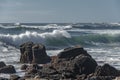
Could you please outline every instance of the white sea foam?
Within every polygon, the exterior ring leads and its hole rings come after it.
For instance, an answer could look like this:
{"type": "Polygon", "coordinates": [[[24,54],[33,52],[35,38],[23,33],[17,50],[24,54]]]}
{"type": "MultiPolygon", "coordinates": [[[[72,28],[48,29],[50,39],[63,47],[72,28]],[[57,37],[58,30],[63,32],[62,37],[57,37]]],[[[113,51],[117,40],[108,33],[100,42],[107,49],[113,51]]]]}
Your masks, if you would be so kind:
{"type": "Polygon", "coordinates": [[[17,35],[18,34],[13,35],[9,34],[5,35],[7,34],[0,34],[0,39],[5,42],[11,44],[15,45],[19,45],[23,43],[24,42],[29,41],[38,42],[45,43],[45,40],[49,39],[50,37],[50,39],[53,38],[63,38],[61,37],[66,38],[71,38],[71,36],[67,31],[63,30],[55,30],[52,32],[47,32],[43,33],[33,32],[27,31],[24,33],[19,34],[17,35]]]}
{"type": "Polygon", "coordinates": [[[42,30],[51,29],[71,29],[73,27],[70,25],[63,26],[59,26],[56,24],[48,24],[50,25],[40,26],[33,26],[21,25],[21,27],[26,28],[33,28],[42,30]]]}

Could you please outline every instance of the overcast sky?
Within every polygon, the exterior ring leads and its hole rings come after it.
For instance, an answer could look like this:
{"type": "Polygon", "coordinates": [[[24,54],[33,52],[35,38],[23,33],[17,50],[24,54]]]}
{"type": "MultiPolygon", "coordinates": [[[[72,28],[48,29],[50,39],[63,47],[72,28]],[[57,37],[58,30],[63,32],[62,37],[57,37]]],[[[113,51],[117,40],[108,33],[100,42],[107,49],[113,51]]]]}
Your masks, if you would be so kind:
{"type": "Polygon", "coordinates": [[[43,23],[50,22],[120,22],[120,0],[0,0],[0,22],[42,22],[40,23],[45,22],[43,23]]]}

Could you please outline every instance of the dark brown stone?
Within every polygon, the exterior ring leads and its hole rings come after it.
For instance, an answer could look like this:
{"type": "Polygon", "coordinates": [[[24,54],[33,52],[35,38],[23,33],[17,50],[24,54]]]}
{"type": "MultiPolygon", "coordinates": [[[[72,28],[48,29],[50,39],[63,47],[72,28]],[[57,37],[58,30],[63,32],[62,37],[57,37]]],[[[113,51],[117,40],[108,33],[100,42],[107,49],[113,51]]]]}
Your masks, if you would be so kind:
{"type": "Polygon", "coordinates": [[[21,54],[20,61],[22,63],[31,63],[33,58],[32,55],[32,46],[34,45],[33,42],[25,42],[27,43],[22,43],[24,44],[20,45],[20,50],[21,54]]]}
{"type": "Polygon", "coordinates": [[[5,66],[7,65],[2,61],[0,63],[0,68],[4,67],[5,66]]]}
{"type": "Polygon", "coordinates": [[[84,74],[88,75],[89,74],[94,73],[97,66],[97,62],[92,58],[88,56],[80,55],[76,57],[73,61],[74,64],[75,62],[74,66],[75,68],[75,72],[78,74],[84,74]]]}
{"type": "Polygon", "coordinates": [[[82,47],[78,46],[73,46],[75,47],[70,47],[65,49],[61,52],[58,54],[58,58],[64,58],[70,60],[68,59],[73,59],[77,56],[81,54],[83,54],[83,55],[91,57],[87,52],[88,51],[85,51],[82,47]]]}
{"type": "Polygon", "coordinates": [[[46,50],[44,45],[40,44],[37,44],[32,47],[33,55],[33,61],[31,62],[36,63],[42,64],[50,62],[51,58],[47,55],[46,50]]]}
{"type": "Polygon", "coordinates": [[[0,73],[16,73],[16,71],[14,67],[15,66],[9,65],[1,68],[0,69],[0,73]]]}
{"type": "Polygon", "coordinates": [[[10,75],[10,80],[17,80],[21,78],[17,75],[10,75]]]}
{"type": "Polygon", "coordinates": [[[50,62],[51,58],[47,55],[46,50],[44,45],[40,44],[35,44],[32,42],[27,42],[21,45],[20,46],[20,53],[21,51],[20,62],[23,63],[35,63],[44,64],[50,62]]]}
{"type": "Polygon", "coordinates": [[[120,71],[113,67],[108,64],[104,64],[103,66],[98,66],[95,71],[94,76],[120,76],[120,71]]]}
{"type": "Polygon", "coordinates": [[[28,66],[28,65],[25,64],[21,66],[21,70],[26,70],[28,66]]]}

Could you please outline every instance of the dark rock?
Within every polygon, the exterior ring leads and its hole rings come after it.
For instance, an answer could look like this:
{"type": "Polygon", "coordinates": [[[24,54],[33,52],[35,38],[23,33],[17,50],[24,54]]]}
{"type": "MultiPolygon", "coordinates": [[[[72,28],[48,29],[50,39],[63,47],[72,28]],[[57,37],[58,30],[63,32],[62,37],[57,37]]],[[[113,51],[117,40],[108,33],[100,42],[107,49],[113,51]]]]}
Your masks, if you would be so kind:
{"type": "Polygon", "coordinates": [[[92,58],[88,56],[86,56],[80,55],[76,57],[73,61],[74,64],[75,62],[74,67],[76,73],[81,75],[82,74],[86,74],[87,75],[95,72],[95,70],[97,66],[97,65],[96,61],[92,58]]]}
{"type": "Polygon", "coordinates": [[[9,80],[9,79],[1,77],[0,76],[0,80],[9,80]]]}
{"type": "Polygon", "coordinates": [[[1,68],[0,69],[0,73],[16,73],[16,71],[14,67],[15,66],[9,65],[1,68]]]}
{"type": "Polygon", "coordinates": [[[10,75],[10,80],[17,80],[21,78],[17,75],[10,75]]]}
{"type": "Polygon", "coordinates": [[[40,44],[37,44],[32,47],[33,54],[33,58],[32,62],[35,63],[43,64],[46,63],[50,62],[51,58],[47,55],[46,50],[44,45],[40,44]]]}
{"type": "Polygon", "coordinates": [[[58,58],[72,59],[73,59],[77,56],[81,54],[83,54],[83,55],[91,57],[87,52],[88,51],[85,51],[82,47],[78,46],[74,46],[76,47],[70,47],[63,50],[65,51],[63,51],[58,54],[58,58]]]}
{"type": "Polygon", "coordinates": [[[78,75],[76,76],[77,80],[85,80],[86,76],[85,74],[81,74],[83,75],[78,75]]]}
{"type": "Polygon", "coordinates": [[[115,68],[109,65],[109,64],[105,64],[102,66],[98,66],[95,71],[94,76],[120,76],[120,71],[119,71],[115,68]]]}
{"type": "Polygon", "coordinates": [[[0,68],[4,67],[5,66],[7,65],[5,63],[1,61],[0,64],[0,68]]]}
{"type": "Polygon", "coordinates": [[[28,66],[26,70],[28,70],[26,71],[34,69],[37,70],[42,69],[42,66],[37,65],[39,64],[33,63],[35,64],[30,64],[32,65],[28,66]]]}
{"type": "Polygon", "coordinates": [[[93,76],[93,77],[85,79],[83,80],[114,80],[109,76],[93,76]]]}
{"type": "Polygon", "coordinates": [[[21,54],[20,61],[21,63],[25,63],[32,62],[33,57],[32,56],[32,46],[34,45],[33,42],[27,42],[21,45],[20,46],[20,50],[21,54]]]}
{"type": "Polygon", "coordinates": [[[28,65],[25,64],[21,66],[21,70],[26,70],[28,66],[28,65]]]}
{"type": "Polygon", "coordinates": [[[44,45],[40,44],[35,44],[32,42],[27,42],[21,45],[20,46],[20,50],[21,54],[20,61],[22,63],[35,63],[44,64],[48,62],[50,62],[51,58],[47,55],[46,50],[44,45]]]}
{"type": "Polygon", "coordinates": [[[27,67],[26,71],[27,71],[25,75],[26,79],[27,78],[33,77],[31,78],[35,77],[39,70],[42,69],[42,66],[38,66],[40,65],[33,63],[35,64],[31,64],[31,65],[27,67]]]}

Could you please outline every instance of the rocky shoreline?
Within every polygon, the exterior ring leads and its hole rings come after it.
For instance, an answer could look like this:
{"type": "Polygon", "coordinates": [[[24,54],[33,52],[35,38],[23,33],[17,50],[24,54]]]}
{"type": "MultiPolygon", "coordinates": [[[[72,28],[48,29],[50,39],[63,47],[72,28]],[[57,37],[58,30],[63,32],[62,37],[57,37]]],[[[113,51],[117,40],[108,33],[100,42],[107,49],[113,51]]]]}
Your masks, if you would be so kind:
{"type": "Polygon", "coordinates": [[[83,47],[76,45],[78,46],[70,47],[66,48],[62,51],[56,56],[49,56],[47,55],[45,46],[41,44],[36,44],[32,42],[27,42],[20,45],[20,47],[21,56],[20,57],[20,63],[23,63],[22,67],[21,65],[21,70],[25,71],[25,75],[23,77],[17,76],[19,75],[15,75],[12,73],[16,73],[15,67],[11,65],[7,65],[3,62],[0,62],[0,73],[4,73],[11,74],[10,77],[10,79],[4,78],[1,77],[0,80],[120,80],[119,75],[120,77],[120,71],[108,64],[104,64],[103,66],[98,65],[96,61],[94,60],[90,54],[88,54],[86,50],[85,51],[83,47]],[[31,65],[26,65],[29,63],[31,65]],[[41,64],[43,65],[40,65],[41,64]]]}

